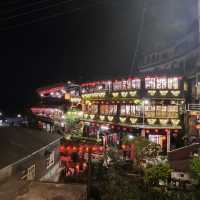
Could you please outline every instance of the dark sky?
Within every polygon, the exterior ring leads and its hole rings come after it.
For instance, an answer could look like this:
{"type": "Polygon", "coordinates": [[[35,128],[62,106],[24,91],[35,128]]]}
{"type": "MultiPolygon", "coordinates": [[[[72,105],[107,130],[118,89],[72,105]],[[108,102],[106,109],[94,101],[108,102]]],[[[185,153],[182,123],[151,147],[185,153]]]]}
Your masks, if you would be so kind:
{"type": "MultiPolygon", "coordinates": [[[[25,107],[35,103],[35,89],[42,86],[68,80],[82,81],[104,79],[125,76],[129,75],[132,60],[135,48],[141,17],[143,0],[0,0],[0,65],[1,69],[0,88],[1,93],[0,104],[0,110],[10,113],[16,113],[25,107]],[[56,13],[66,13],[66,14],[55,17],[56,13]],[[57,7],[53,7],[56,3],[57,7]],[[40,20],[46,18],[48,20],[40,20]],[[42,9],[48,7],[48,9],[42,9]]],[[[187,30],[195,20],[196,0],[146,0],[148,3],[145,18],[140,52],[150,52],[154,49],[161,49],[174,44],[174,40],[183,36],[187,30]]]]}
{"type": "MultiPolygon", "coordinates": [[[[134,52],[139,19],[141,11],[141,4],[134,0],[107,0],[106,3],[85,8],[90,4],[85,0],[85,4],[79,2],[75,0],[76,4],[68,8],[69,12],[75,8],[80,6],[81,10],[54,18],[20,27],[13,28],[0,32],[0,59],[1,69],[0,88],[1,92],[0,107],[3,111],[11,113],[16,112],[35,101],[35,97],[34,93],[36,88],[42,86],[66,80],[70,80],[83,81],[95,79],[101,79],[109,77],[121,76],[129,74],[130,63],[134,52]]],[[[17,25],[31,21],[24,16],[14,21],[3,21],[3,29],[11,25],[17,25]]],[[[17,5],[1,5],[1,10],[6,11],[12,8],[26,5],[29,1],[18,0],[17,5]]],[[[58,10],[52,10],[45,16],[50,16],[58,10]]],[[[36,20],[45,13],[40,13],[34,16],[36,20]]]]}

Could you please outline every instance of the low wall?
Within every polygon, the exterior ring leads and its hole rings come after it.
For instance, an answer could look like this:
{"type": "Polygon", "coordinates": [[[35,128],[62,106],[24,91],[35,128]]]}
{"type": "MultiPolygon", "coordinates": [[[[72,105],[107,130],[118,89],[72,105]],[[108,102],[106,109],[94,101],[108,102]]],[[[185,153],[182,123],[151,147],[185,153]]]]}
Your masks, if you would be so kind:
{"type": "Polygon", "coordinates": [[[4,181],[6,179],[12,175],[12,166],[7,166],[7,167],[0,169],[0,182],[4,181]]]}

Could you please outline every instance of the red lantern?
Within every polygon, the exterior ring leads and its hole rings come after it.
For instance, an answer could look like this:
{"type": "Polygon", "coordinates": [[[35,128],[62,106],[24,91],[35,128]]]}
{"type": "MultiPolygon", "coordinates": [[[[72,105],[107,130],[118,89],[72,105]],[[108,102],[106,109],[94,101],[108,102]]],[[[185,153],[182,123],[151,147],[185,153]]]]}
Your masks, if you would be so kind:
{"type": "Polygon", "coordinates": [[[71,147],[69,146],[65,149],[68,151],[72,150],[71,149],[71,147]]]}
{"type": "Polygon", "coordinates": [[[60,152],[63,153],[65,152],[65,148],[62,144],[62,146],[60,146],[60,152]]]}
{"type": "Polygon", "coordinates": [[[125,127],[124,126],[123,131],[127,131],[127,128],[125,127]]]}
{"type": "Polygon", "coordinates": [[[80,168],[80,166],[78,165],[76,165],[76,170],[79,174],[80,168]]]}
{"type": "Polygon", "coordinates": [[[77,147],[74,146],[73,149],[73,151],[77,151],[77,147]]]}
{"type": "Polygon", "coordinates": [[[93,147],[92,150],[94,152],[97,150],[96,147],[93,147]]]}
{"type": "Polygon", "coordinates": [[[126,145],[122,145],[122,149],[125,150],[126,149],[126,145]]]}

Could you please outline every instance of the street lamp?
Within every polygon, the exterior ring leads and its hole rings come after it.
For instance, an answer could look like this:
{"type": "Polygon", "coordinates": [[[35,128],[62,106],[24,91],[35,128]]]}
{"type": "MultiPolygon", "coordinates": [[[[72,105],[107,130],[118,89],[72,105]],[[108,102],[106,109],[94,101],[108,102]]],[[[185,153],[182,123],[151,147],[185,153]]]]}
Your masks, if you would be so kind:
{"type": "Polygon", "coordinates": [[[130,140],[134,139],[134,136],[132,135],[128,135],[128,139],[130,140]]]}

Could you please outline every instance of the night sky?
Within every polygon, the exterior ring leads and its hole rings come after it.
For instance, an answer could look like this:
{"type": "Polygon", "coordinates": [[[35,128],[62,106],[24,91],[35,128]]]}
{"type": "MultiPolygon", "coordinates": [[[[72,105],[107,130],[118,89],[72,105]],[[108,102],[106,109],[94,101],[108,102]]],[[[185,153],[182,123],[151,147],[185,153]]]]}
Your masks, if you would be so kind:
{"type": "Polygon", "coordinates": [[[1,71],[0,86],[1,92],[0,105],[0,109],[9,114],[17,113],[29,106],[36,103],[35,89],[39,87],[54,83],[70,80],[81,81],[110,78],[129,75],[130,67],[135,48],[143,4],[141,0],[73,0],[67,4],[42,10],[22,16],[17,16],[25,12],[29,12],[33,9],[39,9],[65,0],[7,0],[0,2],[0,59],[1,71]],[[66,14],[51,18],[48,18],[59,12],[65,12],[66,14]],[[29,4],[33,4],[36,2],[43,2],[30,7],[20,8],[29,4]],[[31,23],[31,21],[41,19],[47,17],[48,19],[31,23]],[[15,11],[16,7],[21,9],[15,11]]]}

